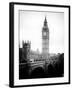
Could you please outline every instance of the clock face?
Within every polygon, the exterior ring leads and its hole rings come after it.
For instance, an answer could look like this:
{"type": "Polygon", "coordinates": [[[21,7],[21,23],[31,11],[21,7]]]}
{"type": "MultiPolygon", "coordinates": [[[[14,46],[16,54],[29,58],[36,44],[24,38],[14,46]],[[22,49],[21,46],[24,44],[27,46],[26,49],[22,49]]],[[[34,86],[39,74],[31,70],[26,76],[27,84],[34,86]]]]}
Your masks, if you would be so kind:
{"type": "Polygon", "coordinates": [[[46,36],[46,32],[44,32],[43,35],[46,36]]]}

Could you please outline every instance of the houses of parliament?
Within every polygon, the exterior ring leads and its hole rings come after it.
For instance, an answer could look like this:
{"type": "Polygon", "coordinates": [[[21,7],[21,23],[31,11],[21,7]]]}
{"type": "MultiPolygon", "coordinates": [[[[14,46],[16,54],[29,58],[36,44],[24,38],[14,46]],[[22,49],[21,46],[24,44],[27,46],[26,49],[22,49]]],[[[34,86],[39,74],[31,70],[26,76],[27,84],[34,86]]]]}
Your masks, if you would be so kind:
{"type": "Polygon", "coordinates": [[[49,39],[50,41],[49,34],[49,29],[46,17],[45,17],[42,30],[42,50],[41,54],[38,50],[36,51],[31,50],[31,42],[29,41],[22,41],[22,48],[19,48],[19,79],[32,78],[36,78],[40,77],[38,78],[51,77],[56,77],[63,76],[64,74],[64,53],[60,54],[61,53],[55,54],[50,54],[49,51],[49,39]]]}

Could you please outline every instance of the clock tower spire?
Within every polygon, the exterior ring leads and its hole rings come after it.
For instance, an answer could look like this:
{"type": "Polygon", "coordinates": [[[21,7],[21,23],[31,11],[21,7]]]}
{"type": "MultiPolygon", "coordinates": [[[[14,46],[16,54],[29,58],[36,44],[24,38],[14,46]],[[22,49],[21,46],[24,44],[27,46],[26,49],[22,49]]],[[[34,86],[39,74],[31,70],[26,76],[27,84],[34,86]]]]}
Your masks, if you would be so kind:
{"type": "Polygon", "coordinates": [[[44,24],[42,30],[42,52],[44,56],[48,57],[49,51],[49,29],[47,24],[47,20],[45,16],[44,24]]]}

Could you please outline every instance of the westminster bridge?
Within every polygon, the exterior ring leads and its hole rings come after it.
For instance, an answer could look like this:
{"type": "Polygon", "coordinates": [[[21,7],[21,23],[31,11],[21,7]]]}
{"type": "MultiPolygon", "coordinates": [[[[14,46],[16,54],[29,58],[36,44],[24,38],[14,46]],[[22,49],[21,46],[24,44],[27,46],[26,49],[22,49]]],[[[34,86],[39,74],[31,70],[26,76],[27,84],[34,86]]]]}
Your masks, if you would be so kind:
{"type": "Polygon", "coordinates": [[[20,79],[22,77],[23,78],[29,78],[27,77],[32,78],[45,77],[52,77],[56,76],[54,77],[59,76],[63,76],[64,72],[64,56],[62,55],[57,55],[59,56],[55,56],[48,58],[50,59],[45,60],[47,59],[39,59],[33,60],[29,62],[25,63],[20,63],[19,67],[20,65],[20,77],[21,75],[20,79]]]}

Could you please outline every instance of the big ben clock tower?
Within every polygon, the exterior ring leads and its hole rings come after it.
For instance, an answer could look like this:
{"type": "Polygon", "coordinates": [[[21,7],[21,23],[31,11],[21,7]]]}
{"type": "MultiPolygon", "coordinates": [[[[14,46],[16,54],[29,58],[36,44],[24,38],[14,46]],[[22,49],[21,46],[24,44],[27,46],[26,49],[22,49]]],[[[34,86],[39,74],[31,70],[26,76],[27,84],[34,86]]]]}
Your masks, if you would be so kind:
{"type": "Polygon", "coordinates": [[[44,55],[48,56],[49,52],[49,29],[47,24],[47,20],[45,16],[44,25],[42,29],[42,51],[43,55],[44,55]]]}

